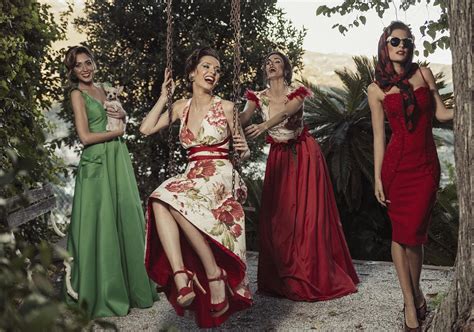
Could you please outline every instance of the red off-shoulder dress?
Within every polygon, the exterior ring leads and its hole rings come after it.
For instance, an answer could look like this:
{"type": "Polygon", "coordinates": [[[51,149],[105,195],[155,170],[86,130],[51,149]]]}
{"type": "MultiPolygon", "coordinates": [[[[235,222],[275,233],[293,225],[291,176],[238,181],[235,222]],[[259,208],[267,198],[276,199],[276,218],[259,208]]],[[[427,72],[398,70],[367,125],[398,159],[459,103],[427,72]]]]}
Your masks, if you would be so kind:
{"type": "MultiPolygon", "coordinates": [[[[349,253],[342,229],[332,187],[324,157],[319,145],[303,125],[303,107],[297,113],[268,131],[267,142],[271,145],[267,162],[263,187],[259,223],[259,241],[258,290],[269,295],[284,297],[298,301],[311,301],[328,300],[356,292],[356,285],[359,281],[349,253]]],[[[265,120],[269,119],[269,102],[265,90],[260,92],[247,91],[247,99],[257,104],[265,120]]],[[[287,101],[296,98],[304,98],[310,94],[310,90],[302,86],[292,90],[287,96],[287,101]]]]}

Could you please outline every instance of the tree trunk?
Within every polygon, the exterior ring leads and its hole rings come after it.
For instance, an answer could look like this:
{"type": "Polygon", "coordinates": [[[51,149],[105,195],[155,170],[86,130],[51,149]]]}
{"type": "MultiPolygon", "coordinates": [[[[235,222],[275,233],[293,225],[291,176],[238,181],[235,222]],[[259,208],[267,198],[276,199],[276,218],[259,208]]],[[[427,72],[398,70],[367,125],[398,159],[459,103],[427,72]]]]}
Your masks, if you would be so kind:
{"type": "Polygon", "coordinates": [[[472,30],[474,26],[473,15],[473,0],[449,0],[448,12],[451,48],[452,52],[454,94],[456,107],[454,123],[455,137],[455,155],[460,219],[458,246],[455,268],[454,279],[447,295],[440,306],[429,329],[431,331],[474,331],[473,293],[474,289],[473,277],[474,271],[473,265],[474,261],[472,254],[474,243],[473,228],[474,168],[474,145],[473,136],[474,132],[473,117],[474,88],[473,75],[474,68],[473,57],[474,42],[472,30]]]}

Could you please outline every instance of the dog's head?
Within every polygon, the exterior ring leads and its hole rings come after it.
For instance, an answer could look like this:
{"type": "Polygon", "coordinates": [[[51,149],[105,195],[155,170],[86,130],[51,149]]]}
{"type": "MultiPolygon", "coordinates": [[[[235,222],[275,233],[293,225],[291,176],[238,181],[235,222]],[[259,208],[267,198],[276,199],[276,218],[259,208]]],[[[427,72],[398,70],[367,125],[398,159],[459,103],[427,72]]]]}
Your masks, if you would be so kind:
{"type": "Polygon", "coordinates": [[[112,87],[108,86],[104,86],[104,89],[106,94],[106,98],[108,101],[117,100],[117,97],[120,95],[123,90],[123,86],[112,87]]]}

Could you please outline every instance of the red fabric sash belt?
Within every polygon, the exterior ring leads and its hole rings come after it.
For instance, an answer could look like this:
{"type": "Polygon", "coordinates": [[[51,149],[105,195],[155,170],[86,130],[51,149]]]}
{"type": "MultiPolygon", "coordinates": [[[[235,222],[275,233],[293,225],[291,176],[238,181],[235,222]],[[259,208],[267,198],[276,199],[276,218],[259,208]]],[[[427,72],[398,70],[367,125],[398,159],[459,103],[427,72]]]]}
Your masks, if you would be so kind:
{"type": "Polygon", "coordinates": [[[220,148],[224,145],[230,140],[230,135],[222,142],[212,145],[195,146],[188,149],[188,162],[200,160],[217,159],[229,159],[229,148],[220,148]],[[202,151],[209,152],[216,152],[225,153],[222,155],[207,155],[191,156],[199,152],[204,152],[202,151]]]}

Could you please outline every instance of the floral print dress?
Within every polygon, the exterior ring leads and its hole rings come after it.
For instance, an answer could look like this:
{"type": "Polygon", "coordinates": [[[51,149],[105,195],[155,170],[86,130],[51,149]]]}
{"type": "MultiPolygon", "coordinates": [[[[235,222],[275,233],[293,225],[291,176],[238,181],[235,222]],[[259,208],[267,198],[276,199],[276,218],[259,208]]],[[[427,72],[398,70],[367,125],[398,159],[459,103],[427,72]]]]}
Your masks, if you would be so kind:
{"type": "Polygon", "coordinates": [[[196,298],[190,308],[195,314],[199,327],[215,327],[225,321],[231,313],[248,307],[252,304],[246,273],[245,215],[240,201],[245,201],[247,189],[235,171],[238,201],[232,196],[232,172],[233,166],[228,157],[230,130],[219,97],[214,96],[209,110],[203,119],[198,134],[193,133],[187,126],[191,98],[187,103],[183,112],[179,136],[182,146],[188,150],[188,164],[184,172],[165,181],[149,196],[148,209],[147,244],[145,263],[150,277],[162,287],[178,314],[183,315],[183,308],[176,304],[177,291],[173,280],[172,271],[156,232],[155,219],[151,205],[154,200],[159,200],[167,204],[181,214],[207,238],[216,259],[217,264],[227,272],[229,283],[234,292],[234,297],[229,294],[230,308],[226,314],[217,318],[212,318],[209,311],[210,299],[206,275],[199,258],[185,238],[181,235],[181,246],[185,267],[196,273],[201,283],[207,291],[205,295],[196,290],[196,298]]]}

